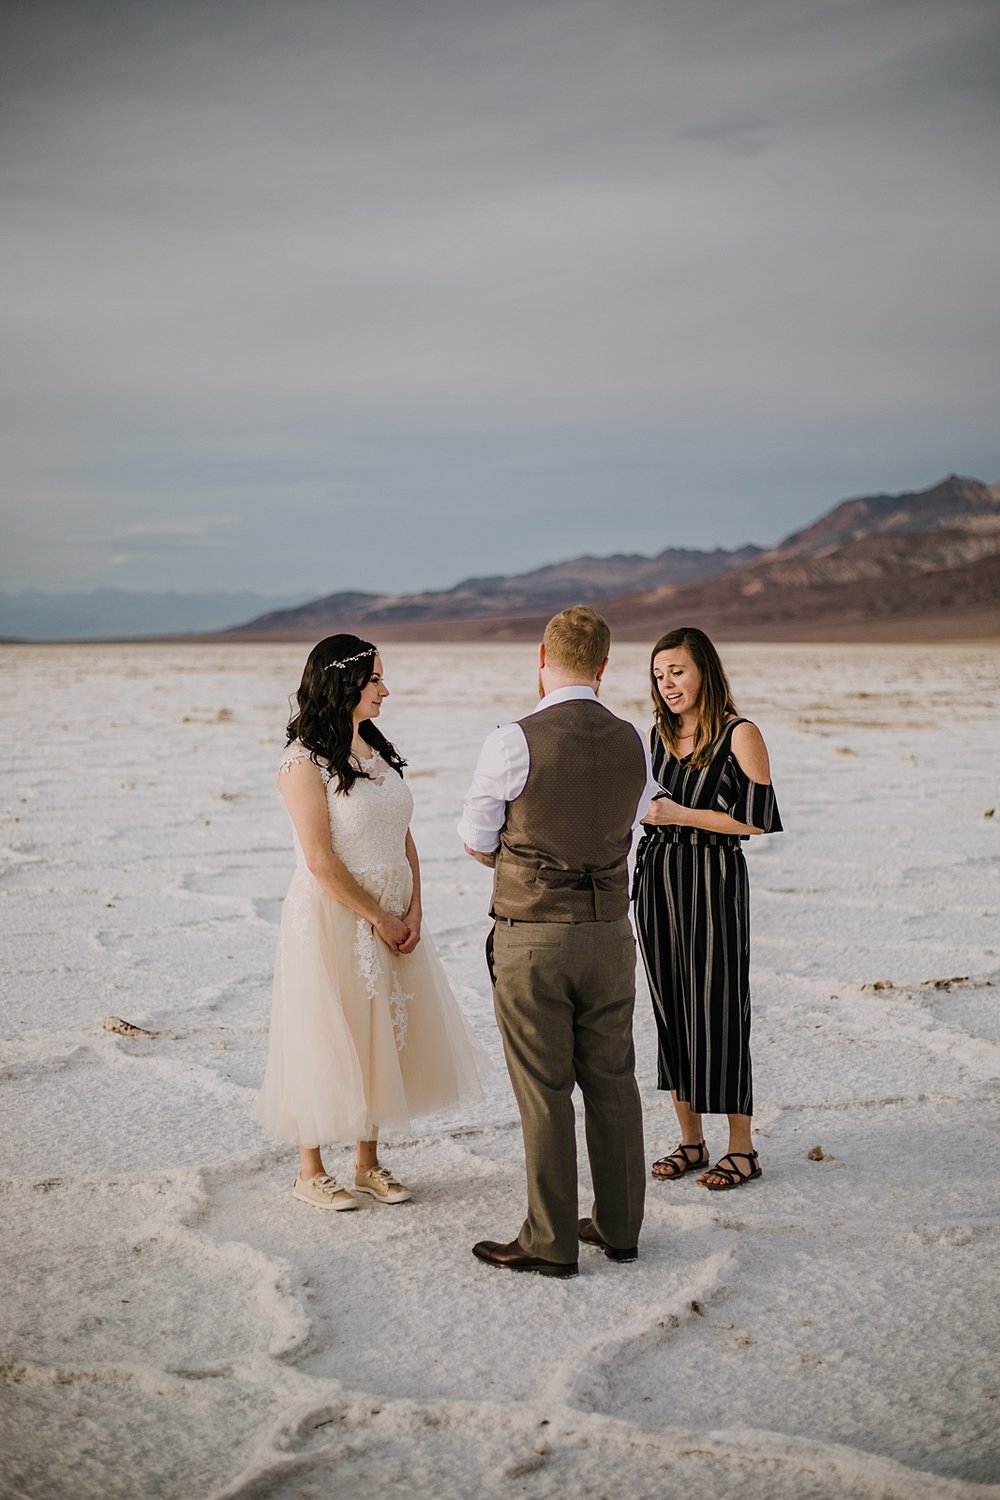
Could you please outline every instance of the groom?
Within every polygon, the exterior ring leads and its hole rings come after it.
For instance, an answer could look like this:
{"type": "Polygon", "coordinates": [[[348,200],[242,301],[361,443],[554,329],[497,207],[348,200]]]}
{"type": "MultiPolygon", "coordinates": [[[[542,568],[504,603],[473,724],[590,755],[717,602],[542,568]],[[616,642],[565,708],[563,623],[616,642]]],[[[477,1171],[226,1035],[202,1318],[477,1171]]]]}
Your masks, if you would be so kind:
{"type": "Polygon", "coordinates": [[[645,1172],[641,1112],[635,1077],[632,1035],[635,947],[628,916],[627,858],[635,819],[652,795],[647,751],[637,730],[598,703],[597,691],[608,660],[610,630],[603,618],[585,606],[573,606],[550,620],[539,650],[540,703],[525,719],[496,729],[484,743],[458,828],[470,856],[495,867],[492,911],[495,1013],[521,1118],[527,1174],[528,1213],[517,1237],[508,1244],[482,1240],[472,1251],[479,1259],[506,1269],[569,1277],[578,1273],[578,1238],[600,1248],[614,1261],[635,1261],[643,1209],[645,1172]],[[590,1218],[578,1220],[575,1112],[571,1096],[576,1083],[582,1091],[594,1200],[590,1218]]]}

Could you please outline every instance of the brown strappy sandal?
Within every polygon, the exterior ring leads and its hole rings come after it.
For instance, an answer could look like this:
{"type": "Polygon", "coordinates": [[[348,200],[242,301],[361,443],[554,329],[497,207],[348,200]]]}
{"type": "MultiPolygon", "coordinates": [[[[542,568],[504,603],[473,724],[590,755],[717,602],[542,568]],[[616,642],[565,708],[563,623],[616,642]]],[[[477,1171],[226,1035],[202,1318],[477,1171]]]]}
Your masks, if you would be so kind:
{"type": "Polygon", "coordinates": [[[749,1153],[728,1153],[720,1159],[719,1163],[709,1168],[707,1173],[723,1177],[725,1181],[718,1183],[702,1182],[701,1185],[712,1191],[721,1191],[739,1188],[745,1183],[761,1176],[762,1170],[759,1165],[757,1151],[749,1153]],[[737,1160],[745,1160],[751,1164],[751,1169],[744,1173],[736,1164],[737,1160]],[[732,1163],[731,1167],[723,1167],[724,1162],[732,1163]]]}
{"type": "Polygon", "coordinates": [[[651,1174],[656,1181],[667,1181],[679,1179],[689,1171],[708,1166],[709,1155],[705,1141],[703,1139],[698,1145],[681,1143],[673,1152],[655,1161],[652,1165],[651,1174]],[[693,1161],[687,1153],[695,1152],[699,1159],[693,1161]]]}

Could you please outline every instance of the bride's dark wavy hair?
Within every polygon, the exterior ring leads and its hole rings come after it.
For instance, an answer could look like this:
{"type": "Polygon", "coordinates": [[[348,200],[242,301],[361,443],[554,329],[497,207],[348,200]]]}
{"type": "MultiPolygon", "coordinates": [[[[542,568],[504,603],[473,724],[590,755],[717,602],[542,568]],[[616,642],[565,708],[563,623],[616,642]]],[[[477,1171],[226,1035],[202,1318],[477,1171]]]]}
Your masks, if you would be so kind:
{"type": "MultiPolygon", "coordinates": [[[[298,708],[287,725],[287,744],[297,740],[308,750],[313,761],[326,763],[337,779],[337,791],[347,795],[357,779],[370,779],[350,761],[353,733],[353,712],[373,675],[377,647],[353,634],[339,634],[321,640],[310,652],[296,696],[298,708]]],[[[401,776],[405,761],[372,720],[364,720],[359,727],[359,735],[401,776]]]]}

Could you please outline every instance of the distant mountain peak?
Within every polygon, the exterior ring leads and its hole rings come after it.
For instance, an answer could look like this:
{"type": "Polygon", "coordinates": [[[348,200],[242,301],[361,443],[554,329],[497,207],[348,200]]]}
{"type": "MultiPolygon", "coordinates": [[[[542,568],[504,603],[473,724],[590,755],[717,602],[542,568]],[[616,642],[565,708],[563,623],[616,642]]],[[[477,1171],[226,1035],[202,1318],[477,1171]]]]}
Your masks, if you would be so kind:
{"type": "Polygon", "coordinates": [[[854,541],[871,534],[917,532],[954,524],[962,520],[975,521],[1000,515],[1000,500],[994,490],[977,479],[952,474],[925,490],[892,494],[877,494],[844,500],[808,526],[790,535],[764,555],[766,560],[816,553],[854,541]]]}

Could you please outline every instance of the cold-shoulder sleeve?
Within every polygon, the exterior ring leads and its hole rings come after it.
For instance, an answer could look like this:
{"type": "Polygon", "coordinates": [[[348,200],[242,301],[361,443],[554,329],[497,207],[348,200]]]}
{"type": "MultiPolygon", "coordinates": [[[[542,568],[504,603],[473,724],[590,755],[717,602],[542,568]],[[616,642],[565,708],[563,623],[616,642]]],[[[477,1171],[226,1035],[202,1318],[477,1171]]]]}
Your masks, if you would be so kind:
{"type": "Polygon", "coordinates": [[[751,781],[739,765],[731,752],[726,767],[720,780],[716,803],[717,810],[725,812],[736,821],[767,833],[782,832],[783,828],[772,784],[762,784],[751,781]]]}

